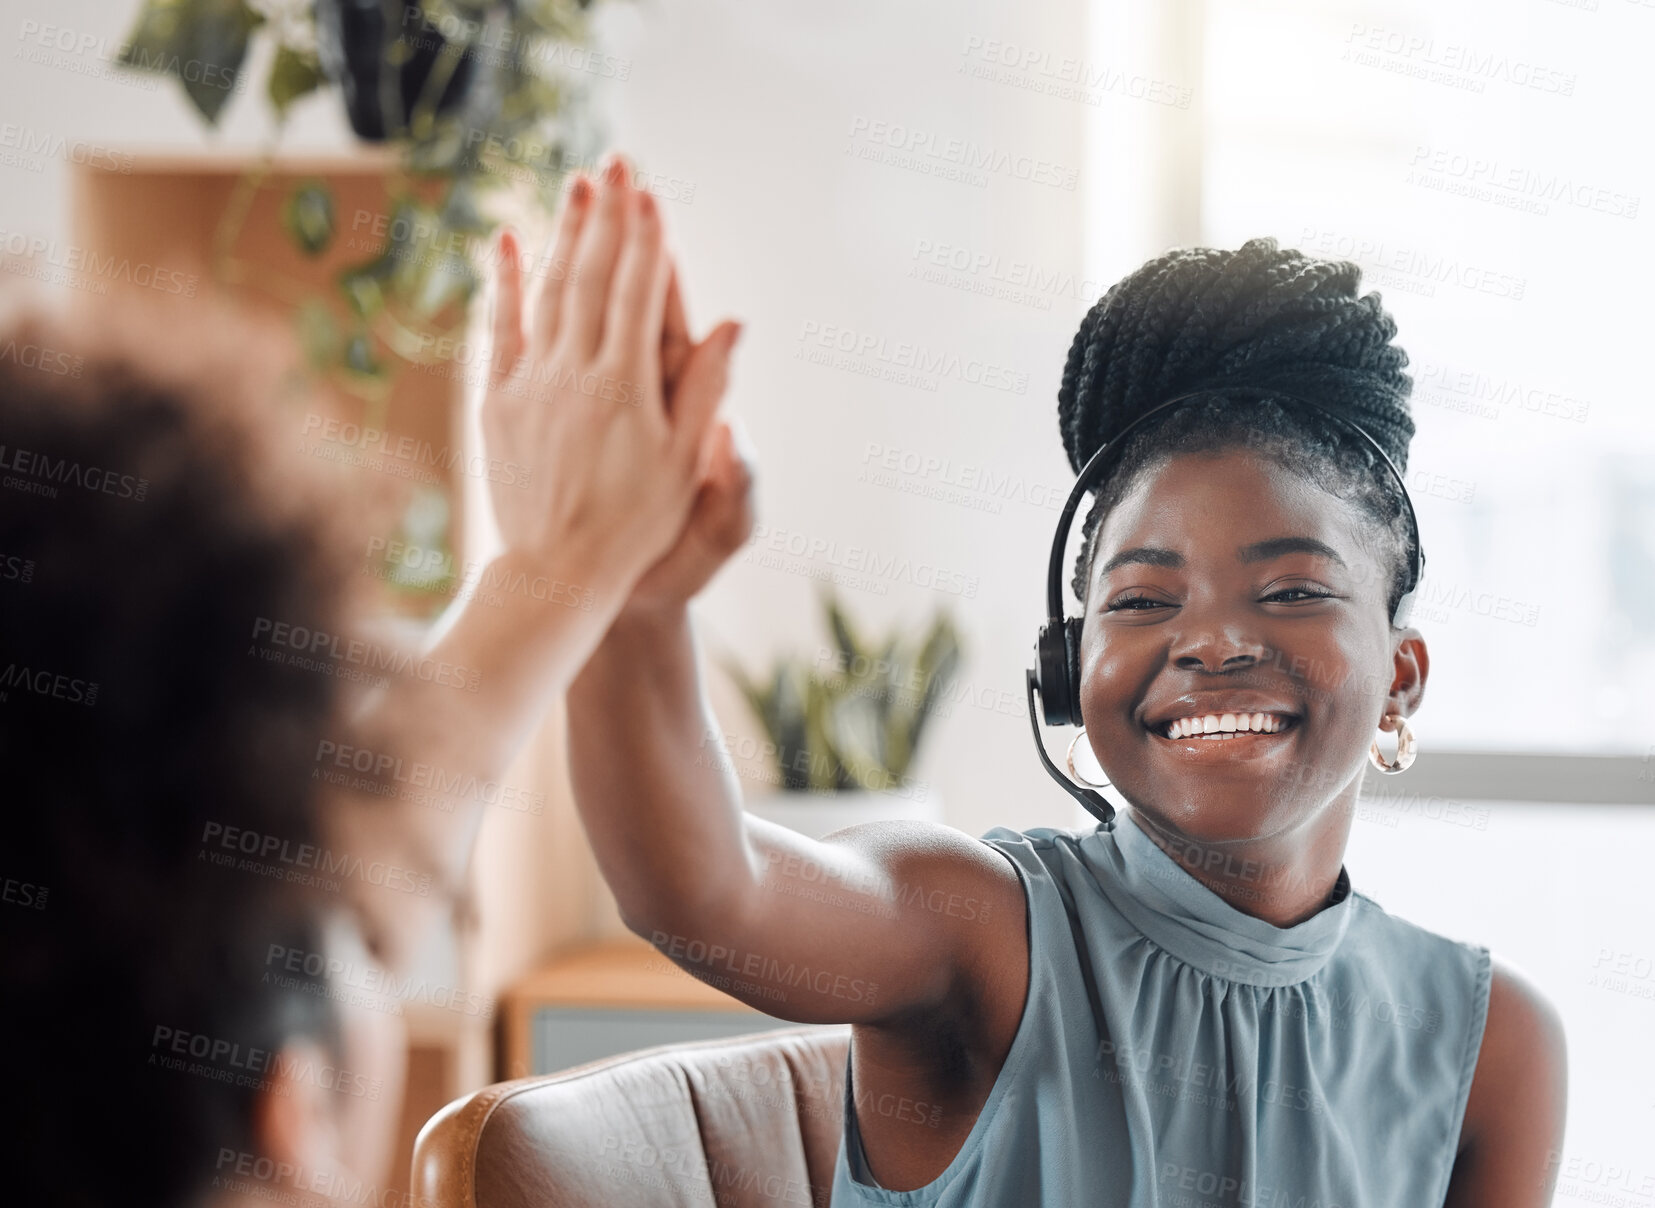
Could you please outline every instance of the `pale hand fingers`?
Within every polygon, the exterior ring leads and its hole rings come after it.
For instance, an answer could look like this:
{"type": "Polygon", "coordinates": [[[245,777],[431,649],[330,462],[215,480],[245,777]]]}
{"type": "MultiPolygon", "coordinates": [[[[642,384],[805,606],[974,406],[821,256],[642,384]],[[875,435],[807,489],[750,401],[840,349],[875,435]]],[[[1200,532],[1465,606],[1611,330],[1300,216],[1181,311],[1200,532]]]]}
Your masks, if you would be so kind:
{"type": "Polygon", "coordinates": [[[726,557],[744,544],[750,535],[754,520],[752,501],[756,459],[752,444],[738,417],[720,423],[714,434],[703,492],[707,499],[709,513],[704,519],[707,542],[720,557],[726,557]]]}
{"type": "Polygon", "coordinates": [[[511,372],[523,353],[525,342],[523,327],[523,282],[520,261],[520,247],[515,234],[510,228],[503,228],[498,241],[492,325],[491,385],[496,385],[511,372]]]}
{"type": "Polygon", "coordinates": [[[605,170],[591,216],[583,227],[575,255],[574,276],[568,297],[572,301],[564,316],[559,342],[582,361],[597,355],[615,266],[625,234],[632,219],[635,200],[625,159],[615,154],[605,170]]]}
{"type": "Polygon", "coordinates": [[[576,174],[570,184],[556,220],[549,258],[540,266],[545,275],[540,287],[534,318],[537,351],[542,351],[551,347],[557,338],[558,330],[567,306],[567,296],[572,284],[576,251],[595,190],[592,184],[584,175],[576,174]]]}
{"type": "Polygon", "coordinates": [[[661,337],[660,365],[663,390],[670,411],[678,383],[692,347],[676,266],[672,265],[669,271],[669,281],[664,307],[661,337]]]}
{"type": "Polygon", "coordinates": [[[635,368],[645,380],[658,377],[657,357],[671,266],[665,254],[663,227],[653,198],[646,191],[637,194],[635,218],[623,242],[609,299],[599,359],[635,368]]]}
{"type": "Polygon", "coordinates": [[[671,420],[674,440],[683,449],[701,449],[711,420],[717,409],[728,383],[730,358],[734,345],[742,330],[741,323],[726,321],[691,351],[676,392],[671,420]]]}

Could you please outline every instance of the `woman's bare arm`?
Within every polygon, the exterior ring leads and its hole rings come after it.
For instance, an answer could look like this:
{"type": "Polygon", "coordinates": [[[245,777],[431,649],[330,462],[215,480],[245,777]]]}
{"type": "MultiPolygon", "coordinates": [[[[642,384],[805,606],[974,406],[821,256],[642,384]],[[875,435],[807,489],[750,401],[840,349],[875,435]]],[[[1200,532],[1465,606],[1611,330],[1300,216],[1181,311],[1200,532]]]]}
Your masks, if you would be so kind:
{"type": "Polygon", "coordinates": [[[572,687],[569,702],[571,772],[580,813],[600,865],[629,927],[682,968],[770,1015],[801,1022],[879,1023],[932,1012],[955,995],[967,998],[987,956],[1023,939],[1023,890],[1011,865],[980,842],[944,825],[891,821],[852,827],[819,841],[743,813],[739,788],[701,686],[691,623],[683,607],[625,613],[572,687]]]}
{"type": "Polygon", "coordinates": [[[1567,1093],[1566,1045],[1562,1023],[1554,1007],[1525,979],[1497,959],[1492,979],[1487,1021],[1468,1100],[1460,1147],[1444,1208],[1549,1208],[1561,1164],[1567,1093]]]}
{"type": "MultiPolygon", "coordinates": [[[[894,1023],[927,1018],[945,1001],[963,1013],[976,1010],[974,992],[998,977],[991,966],[1024,942],[1023,891],[1011,864],[983,843],[944,825],[888,822],[852,827],[818,842],[744,813],[738,784],[701,682],[688,602],[747,539],[753,525],[753,459],[727,421],[716,428],[700,493],[672,549],[643,576],[614,626],[572,687],[568,698],[571,772],[578,808],[599,863],[629,927],[682,967],[773,1016],[804,1022],[894,1023]]],[[[669,302],[668,328],[683,325],[669,302]]]]}

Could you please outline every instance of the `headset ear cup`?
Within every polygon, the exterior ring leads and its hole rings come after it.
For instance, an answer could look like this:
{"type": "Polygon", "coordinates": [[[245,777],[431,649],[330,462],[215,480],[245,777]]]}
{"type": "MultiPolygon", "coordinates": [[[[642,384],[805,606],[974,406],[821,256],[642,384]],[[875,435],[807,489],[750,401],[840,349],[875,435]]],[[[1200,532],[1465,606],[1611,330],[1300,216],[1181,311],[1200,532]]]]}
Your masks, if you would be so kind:
{"type": "Polygon", "coordinates": [[[1066,654],[1065,675],[1070,714],[1073,725],[1083,724],[1080,706],[1081,666],[1080,650],[1084,622],[1083,618],[1066,618],[1064,624],[1066,654]]]}
{"type": "Polygon", "coordinates": [[[1069,658],[1067,627],[1066,622],[1048,622],[1041,627],[1037,644],[1036,659],[1037,686],[1045,723],[1051,726],[1071,725],[1072,694],[1069,684],[1068,670],[1069,658]]]}

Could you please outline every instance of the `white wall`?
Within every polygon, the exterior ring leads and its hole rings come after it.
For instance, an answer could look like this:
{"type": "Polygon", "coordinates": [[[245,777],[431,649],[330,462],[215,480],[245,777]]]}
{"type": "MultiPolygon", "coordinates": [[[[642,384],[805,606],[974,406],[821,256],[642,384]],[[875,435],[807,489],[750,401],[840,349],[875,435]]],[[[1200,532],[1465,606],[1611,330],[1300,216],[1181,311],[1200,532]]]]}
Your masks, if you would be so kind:
{"type": "MultiPolygon", "coordinates": [[[[731,399],[760,451],[760,540],[715,583],[699,610],[708,647],[737,653],[754,669],[773,653],[795,648],[812,657],[824,640],[808,568],[855,570],[856,549],[915,568],[839,591],[849,608],[871,622],[922,623],[936,606],[951,607],[970,645],[963,700],[939,723],[916,775],[944,799],[949,822],[975,834],[998,824],[1068,823],[1072,809],[1036,766],[1021,698],[1023,671],[1041,618],[1044,565],[1057,510],[1071,480],[1057,435],[1055,397],[1065,353],[1093,291],[1084,281],[1085,128],[1091,106],[968,74],[982,59],[966,50],[1003,40],[1057,60],[1082,53],[1084,5],[1074,1],[1028,5],[763,5],[715,1],[614,6],[604,24],[608,50],[630,63],[630,79],[606,86],[615,140],[648,170],[695,184],[692,203],[665,205],[681,253],[694,323],[706,325],[729,313],[748,322],[731,399]],[[1017,374],[1018,393],[943,375],[931,391],[800,359],[808,333],[834,326],[895,352],[903,342],[1017,374]],[[942,154],[914,157],[935,167],[946,163],[948,139],[968,140],[980,154],[1033,157],[1076,173],[1070,189],[988,170],[983,186],[857,157],[857,148],[880,146],[854,134],[882,121],[915,133],[942,154]],[[869,445],[950,467],[897,477],[919,492],[976,468],[1015,483],[945,501],[864,481],[869,445]],[[973,294],[1030,271],[1065,276],[1067,291],[1033,291],[1039,305],[973,294]],[[911,274],[930,265],[920,248],[948,248],[992,262],[930,283],[911,274]],[[962,595],[915,585],[933,567],[962,595]],[[770,546],[822,547],[817,556],[791,558],[770,546]],[[785,567],[763,565],[764,553],[779,554],[785,567]]],[[[721,673],[713,673],[726,726],[754,733],[721,673]]],[[[864,369],[883,364],[873,355],[851,359],[864,369]]]]}
{"type": "MultiPolygon", "coordinates": [[[[1068,822],[1068,800],[1045,784],[1032,755],[1021,701],[1022,673],[1041,614],[1043,560],[1068,474],[1055,427],[1055,390],[1077,321],[1099,288],[1085,274],[1086,123],[1102,114],[1143,110],[1146,102],[1094,89],[1088,101],[1045,94],[1063,58],[1084,55],[1084,4],[922,6],[643,2],[610,5],[599,22],[604,48],[623,64],[626,78],[598,84],[613,141],[655,176],[679,248],[694,322],[705,326],[730,313],[748,322],[731,399],[761,450],[760,522],[782,543],[816,545],[818,557],[786,558],[787,569],[737,562],[712,589],[701,608],[709,648],[737,653],[752,667],[788,648],[814,655],[823,640],[809,568],[851,567],[861,555],[897,568],[856,578],[841,596],[868,621],[922,623],[936,605],[952,606],[969,643],[963,698],[937,726],[917,774],[947,803],[949,821],[975,834],[998,823],[1068,822]],[[882,345],[890,358],[911,343],[950,363],[930,391],[803,361],[801,333],[829,329],[882,345]],[[877,130],[880,122],[925,140],[913,159],[947,167],[950,139],[991,160],[982,185],[856,157],[855,149],[898,152],[853,130],[877,130]],[[897,477],[911,491],[976,471],[995,483],[951,502],[863,482],[869,445],[948,468],[897,477]],[[1043,278],[1020,302],[967,292],[1015,285],[1026,273],[1043,278]],[[916,253],[934,247],[977,268],[949,272],[916,253]],[[969,381],[978,363],[1017,391],[969,381]],[[1026,53],[1036,59],[1027,70],[1002,66],[1026,53]],[[920,586],[935,573],[952,591],[920,586]],[[930,267],[945,284],[910,276],[930,267]]],[[[207,133],[172,81],[117,72],[110,64],[136,5],[72,0],[5,20],[0,120],[24,130],[59,132],[118,150],[252,150],[270,135],[256,64],[216,133],[207,133]]],[[[0,231],[66,235],[67,164],[49,156],[29,167],[0,165],[0,231]]],[[[282,143],[284,150],[347,150],[352,142],[330,94],[299,102],[282,143]]],[[[713,676],[729,728],[755,733],[721,674],[713,676]]],[[[1102,261],[1123,271],[1143,257],[1131,251],[1102,261]]]]}

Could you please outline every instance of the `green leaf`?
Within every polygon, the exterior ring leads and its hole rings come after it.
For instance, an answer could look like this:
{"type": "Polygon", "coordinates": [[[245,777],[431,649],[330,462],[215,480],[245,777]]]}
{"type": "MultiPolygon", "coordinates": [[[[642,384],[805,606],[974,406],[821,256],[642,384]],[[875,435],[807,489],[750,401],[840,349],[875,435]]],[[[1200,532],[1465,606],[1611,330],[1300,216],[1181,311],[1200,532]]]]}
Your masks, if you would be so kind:
{"type": "Polygon", "coordinates": [[[387,289],[392,267],[385,257],[344,270],[338,280],[341,292],[355,313],[363,319],[370,319],[384,309],[387,289]]]}
{"type": "Polygon", "coordinates": [[[294,189],[283,209],[282,224],[302,252],[315,257],[329,246],[335,231],[335,212],[332,192],[325,182],[317,181],[304,184],[294,189]]]}
{"type": "Polygon", "coordinates": [[[295,314],[299,341],[312,370],[325,370],[339,361],[342,345],[342,335],[331,311],[325,304],[313,299],[302,303],[295,314]]]}
{"type": "Polygon", "coordinates": [[[285,118],[288,109],[295,100],[317,89],[325,81],[319,60],[313,51],[305,51],[283,44],[277,50],[267,83],[267,94],[279,120],[285,118]]]}
{"type": "Polygon", "coordinates": [[[147,0],[118,60],[123,66],[178,77],[186,94],[209,125],[216,125],[220,114],[234,92],[252,32],[265,18],[242,0],[147,0]]]}
{"type": "Polygon", "coordinates": [[[434,317],[451,304],[462,303],[469,299],[477,284],[477,272],[471,261],[460,253],[431,251],[416,262],[416,272],[409,291],[409,301],[414,314],[426,320],[434,317]]]}
{"type": "Polygon", "coordinates": [[[867,654],[860,638],[835,596],[828,594],[823,601],[831,630],[845,667],[849,670],[854,670],[867,654]]]}
{"type": "Polygon", "coordinates": [[[412,566],[407,559],[396,560],[386,579],[395,588],[411,594],[449,594],[456,580],[447,536],[450,508],[446,492],[442,488],[426,486],[415,490],[405,510],[398,538],[406,546],[439,556],[421,558],[412,566]]]}
{"type": "Polygon", "coordinates": [[[365,333],[356,333],[347,338],[341,360],[344,369],[357,376],[382,379],[386,374],[386,368],[376,355],[371,336],[365,333]]]}

